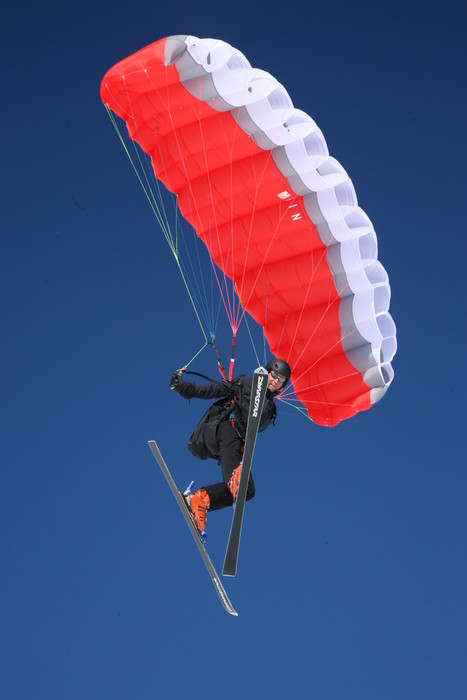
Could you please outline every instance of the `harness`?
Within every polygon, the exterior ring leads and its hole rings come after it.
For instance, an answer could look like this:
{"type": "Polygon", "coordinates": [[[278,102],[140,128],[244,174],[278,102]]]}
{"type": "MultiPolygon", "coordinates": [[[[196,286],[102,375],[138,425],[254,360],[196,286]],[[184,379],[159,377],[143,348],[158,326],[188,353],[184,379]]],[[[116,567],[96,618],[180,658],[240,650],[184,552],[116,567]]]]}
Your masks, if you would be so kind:
{"type": "MultiPolygon", "coordinates": [[[[243,441],[244,441],[247,427],[242,415],[242,404],[243,378],[232,379],[234,365],[235,345],[235,334],[233,337],[228,379],[225,372],[215,341],[211,343],[217,355],[219,371],[225,383],[229,389],[229,395],[220,399],[210,406],[197,425],[188,442],[188,449],[196,457],[203,460],[211,458],[218,459],[219,455],[217,439],[217,429],[220,423],[227,419],[231,421],[232,427],[243,441]]],[[[184,368],[185,373],[201,377],[212,383],[216,381],[200,372],[189,371],[184,368]]],[[[277,411],[275,403],[277,397],[273,398],[273,413],[271,423],[275,425],[277,411]]]]}
{"type": "Polygon", "coordinates": [[[244,439],[245,433],[241,434],[235,423],[245,426],[244,425],[239,408],[239,398],[233,392],[233,386],[237,386],[241,392],[242,379],[231,382],[231,396],[224,397],[213,403],[203,416],[196,427],[188,442],[188,450],[196,457],[203,460],[211,458],[218,459],[219,455],[217,437],[217,429],[220,423],[226,419],[232,420],[232,425],[238,434],[244,439]]]}

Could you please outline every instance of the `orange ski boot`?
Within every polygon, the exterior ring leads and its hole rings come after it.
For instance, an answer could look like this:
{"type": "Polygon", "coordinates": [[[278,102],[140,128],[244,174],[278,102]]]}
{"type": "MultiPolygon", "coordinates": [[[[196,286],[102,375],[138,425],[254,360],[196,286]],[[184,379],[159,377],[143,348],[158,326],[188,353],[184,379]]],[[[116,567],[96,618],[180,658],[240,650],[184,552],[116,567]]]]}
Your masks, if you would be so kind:
{"type": "Polygon", "coordinates": [[[206,541],[206,514],[210,504],[210,499],[208,494],[205,489],[200,489],[193,494],[191,490],[193,483],[193,481],[183,494],[195,524],[199,532],[203,543],[206,541]]]}
{"type": "Polygon", "coordinates": [[[241,472],[241,465],[239,465],[232,473],[231,477],[227,485],[229,490],[233,496],[234,502],[237,495],[239,484],[241,472]]]}

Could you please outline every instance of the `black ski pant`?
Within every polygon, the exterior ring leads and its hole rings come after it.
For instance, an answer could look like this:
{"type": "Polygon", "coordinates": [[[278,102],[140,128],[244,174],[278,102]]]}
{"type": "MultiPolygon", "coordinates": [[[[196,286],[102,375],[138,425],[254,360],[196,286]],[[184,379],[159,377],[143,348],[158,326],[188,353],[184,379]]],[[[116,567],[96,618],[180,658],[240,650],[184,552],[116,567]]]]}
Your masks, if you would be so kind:
{"type": "MultiPolygon", "coordinates": [[[[239,465],[242,459],[244,441],[237,433],[228,419],[220,423],[217,432],[217,436],[219,447],[219,464],[222,470],[223,482],[213,484],[203,487],[207,492],[210,498],[210,506],[209,510],[215,510],[227,507],[233,505],[233,497],[227,486],[233,472],[239,465]]],[[[255,496],[255,487],[252,475],[250,474],[246,499],[249,500],[255,496]]]]}

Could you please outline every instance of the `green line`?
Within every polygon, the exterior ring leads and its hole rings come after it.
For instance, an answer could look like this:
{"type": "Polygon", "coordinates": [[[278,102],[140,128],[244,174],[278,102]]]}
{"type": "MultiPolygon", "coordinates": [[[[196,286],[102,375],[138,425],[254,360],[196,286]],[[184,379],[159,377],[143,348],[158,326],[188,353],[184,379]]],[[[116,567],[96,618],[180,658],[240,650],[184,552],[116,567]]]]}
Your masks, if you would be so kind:
{"type": "MultiPolygon", "coordinates": [[[[133,143],[141,171],[144,175],[146,186],[124,140],[112,111],[106,105],[106,110],[114,127],[118,137],[129,160],[158,223],[164,235],[175,260],[200,327],[206,344],[209,342],[205,331],[197,308],[184,273],[181,267],[178,252],[178,235],[173,239],[165,209],[162,203],[164,217],[152,190],[151,185],[147,178],[139,153],[133,143]]],[[[157,183],[160,201],[162,202],[162,197],[160,193],[159,183],[157,183]]]]}

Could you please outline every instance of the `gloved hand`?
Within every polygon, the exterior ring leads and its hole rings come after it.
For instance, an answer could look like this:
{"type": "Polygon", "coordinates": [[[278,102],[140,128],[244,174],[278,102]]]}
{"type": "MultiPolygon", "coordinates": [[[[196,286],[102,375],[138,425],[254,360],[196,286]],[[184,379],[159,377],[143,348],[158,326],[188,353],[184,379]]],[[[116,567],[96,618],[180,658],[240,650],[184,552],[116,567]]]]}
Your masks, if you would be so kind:
{"type": "Polygon", "coordinates": [[[178,390],[180,386],[183,382],[182,375],[182,370],[178,370],[178,371],[173,372],[171,377],[170,384],[170,386],[169,384],[171,390],[178,390]]]}

